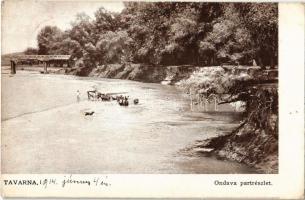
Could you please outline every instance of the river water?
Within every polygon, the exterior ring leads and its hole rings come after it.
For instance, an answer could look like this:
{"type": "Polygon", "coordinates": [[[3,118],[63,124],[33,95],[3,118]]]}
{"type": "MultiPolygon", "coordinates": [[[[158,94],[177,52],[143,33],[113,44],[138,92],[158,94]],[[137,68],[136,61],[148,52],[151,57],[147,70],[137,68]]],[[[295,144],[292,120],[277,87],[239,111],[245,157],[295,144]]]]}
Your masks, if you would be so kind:
{"type": "Polygon", "coordinates": [[[207,112],[191,111],[188,98],[182,91],[172,86],[123,80],[85,78],[63,75],[45,75],[34,72],[18,71],[16,75],[12,76],[7,73],[2,72],[2,173],[154,173],[186,173],[190,174],[199,173],[205,174],[248,173],[257,173],[256,171],[244,165],[237,163],[204,156],[199,153],[190,152],[186,153],[184,149],[193,145],[196,141],[211,137],[230,130],[237,126],[239,119],[237,113],[227,112],[207,112]],[[130,97],[130,99],[139,98],[140,104],[126,107],[119,106],[115,101],[107,102],[87,101],[86,91],[95,88],[102,92],[122,94],[130,97]],[[77,89],[81,94],[81,100],[78,104],[76,99],[77,89]],[[84,116],[85,111],[94,111],[93,116],[84,116]]]}

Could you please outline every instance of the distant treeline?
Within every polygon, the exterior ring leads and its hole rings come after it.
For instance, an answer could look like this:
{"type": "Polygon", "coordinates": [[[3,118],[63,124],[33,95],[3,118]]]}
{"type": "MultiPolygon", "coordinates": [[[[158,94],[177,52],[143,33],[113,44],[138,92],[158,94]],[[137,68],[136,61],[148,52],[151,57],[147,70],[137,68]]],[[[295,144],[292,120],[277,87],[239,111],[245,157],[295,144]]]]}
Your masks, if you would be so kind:
{"type": "Polygon", "coordinates": [[[24,53],[29,54],[70,54],[80,64],[88,66],[95,66],[104,64],[129,62],[162,65],[179,65],[183,64],[206,65],[217,65],[225,63],[235,64],[252,65],[253,58],[259,66],[277,65],[278,51],[278,7],[276,3],[217,3],[195,2],[124,2],[126,8],[120,13],[114,13],[101,8],[96,11],[93,19],[84,13],[78,14],[72,23],[72,28],[64,31],[55,26],[45,26],[37,36],[38,44],[38,49],[29,48],[24,53]]]}

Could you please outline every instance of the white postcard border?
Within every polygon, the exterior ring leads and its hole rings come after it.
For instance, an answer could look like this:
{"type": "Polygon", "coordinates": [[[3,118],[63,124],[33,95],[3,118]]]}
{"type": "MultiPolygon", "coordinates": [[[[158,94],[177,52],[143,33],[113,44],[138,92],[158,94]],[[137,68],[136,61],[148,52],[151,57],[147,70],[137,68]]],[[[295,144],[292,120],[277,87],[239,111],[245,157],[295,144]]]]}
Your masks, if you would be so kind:
{"type": "Polygon", "coordinates": [[[69,179],[70,175],[56,174],[3,174],[1,183],[2,185],[2,196],[7,197],[143,197],[156,197],[163,198],[168,197],[183,198],[202,198],[207,197],[222,198],[226,197],[261,198],[280,198],[292,199],[301,198],[304,194],[304,5],[300,3],[296,4],[290,3],[279,3],[279,10],[279,113],[279,174],[259,175],[248,174],[238,175],[233,174],[213,175],[200,175],[192,174],[184,175],[176,174],[170,175],[154,174],[98,174],[73,174],[71,179],[78,180],[91,180],[92,182],[90,186],[83,184],[79,185],[75,184],[62,187],[62,183],[64,179],[69,179]],[[51,183],[44,188],[45,185],[4,185],[4,180],[32,180],[43,181],[56,179],[56,185],[51,183]],[[272,185],[247,186],[215,185],[216,181],[236,182],[239,184],[243,181],[270,181],[272,185]],[[92,180],[99,177],[99,181],[104,181],[103,185],[94,185],[92,180]]]}

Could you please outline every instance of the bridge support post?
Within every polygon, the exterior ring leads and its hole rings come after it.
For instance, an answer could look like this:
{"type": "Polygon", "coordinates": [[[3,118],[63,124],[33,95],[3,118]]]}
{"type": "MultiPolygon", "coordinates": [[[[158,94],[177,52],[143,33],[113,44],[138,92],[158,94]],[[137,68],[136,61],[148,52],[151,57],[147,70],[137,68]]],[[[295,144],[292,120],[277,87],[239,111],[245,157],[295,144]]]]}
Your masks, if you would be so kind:
{"type": "Polygon", "coordinates": [[[46,60],[44,63],[44,74],[48,73],[47,72],[47,66],[48,64],[46,60]]]}
{"type": "Polygon", "coordinates": [[[16,65],[15,61],[12,61],[11,59],[11,74],[16,74],[16,65]]]}

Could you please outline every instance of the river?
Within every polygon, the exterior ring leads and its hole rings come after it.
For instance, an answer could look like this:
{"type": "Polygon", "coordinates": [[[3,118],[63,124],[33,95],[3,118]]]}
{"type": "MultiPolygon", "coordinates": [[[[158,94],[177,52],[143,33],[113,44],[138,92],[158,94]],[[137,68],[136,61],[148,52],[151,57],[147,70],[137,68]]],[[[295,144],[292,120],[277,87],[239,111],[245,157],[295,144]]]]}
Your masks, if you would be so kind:
{"type": "Polygon", "coordinates": [[[238,115],[230,112],[207,112],[191,111],[187,96],[175,87],[158,84],[146,83],[125,80],[85,78],[65,75],[44,75],[36,72],[18,71],[16,75],[12,76],[2,70],[2,173],[141,173],[198,174],[257,173],[255,170],[239,163],[221,160],[211,157],[206,157],[198,153],[185,153],[184,149],[203,139],[231,130],[238,125],[238,115]],[[126,95],[132,99],[139,98],[140,104],[126,107],[119,106],[115,101],[107,102],[87,101],[86,91],[95,88],[105,93],[114,93],[126,95]],[[78,89],[81,94],[81,101],[77,104],[76,93],[78,89]],[[85,111],[94,111],[93,116],[84,116],[85,111]]]}

